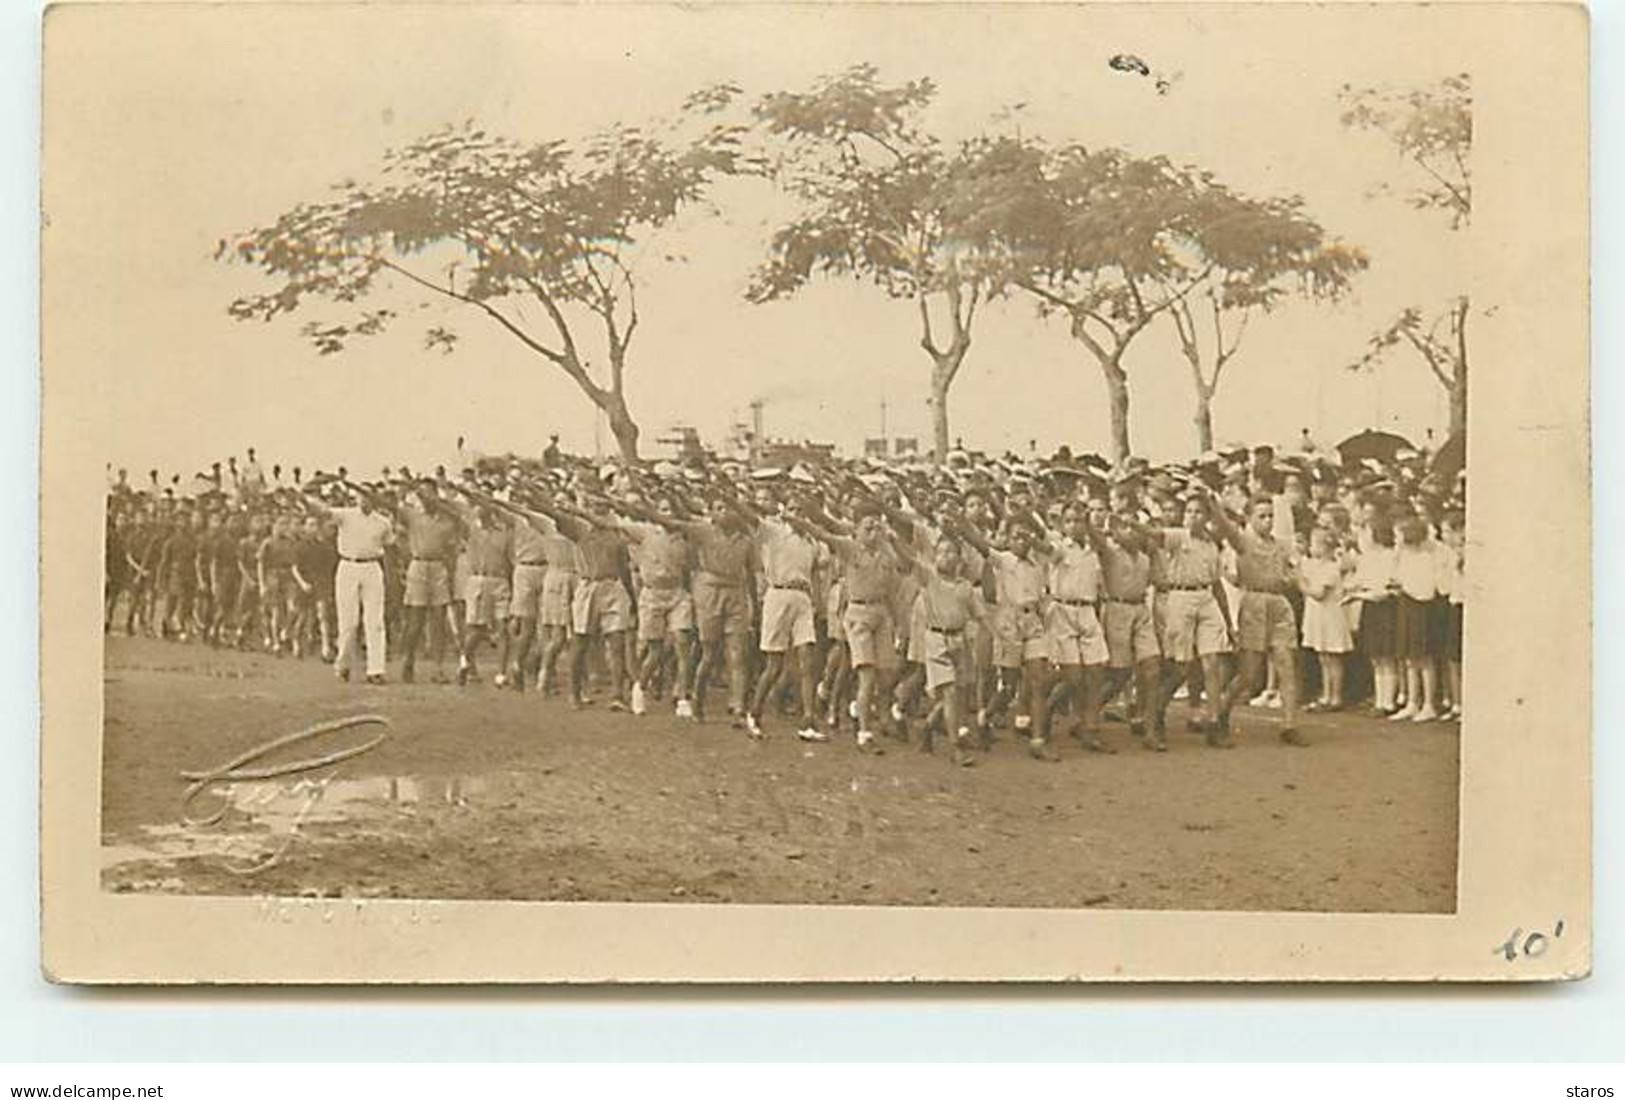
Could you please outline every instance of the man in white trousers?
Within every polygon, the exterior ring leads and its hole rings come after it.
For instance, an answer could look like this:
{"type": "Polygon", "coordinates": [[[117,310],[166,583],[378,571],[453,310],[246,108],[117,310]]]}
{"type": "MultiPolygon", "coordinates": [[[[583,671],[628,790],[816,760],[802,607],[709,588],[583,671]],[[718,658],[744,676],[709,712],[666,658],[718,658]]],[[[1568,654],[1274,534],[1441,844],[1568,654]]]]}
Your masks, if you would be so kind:
{"type": "Polygon", "coordinates": [[[386,657],[383,558],[385,545],[393,539],[393,526],[389,518],[377,509],[366,491],[351,485],[359,502],[357,506],[330,509],[337,528],[336,538],[339,557],[335,578],[335,604],[337,620],[337,650],[334,673],[342,680],[350,679],[357,628],[364,625],[366,652],[366,682],[378,686],[385,682],[386,657]]]}

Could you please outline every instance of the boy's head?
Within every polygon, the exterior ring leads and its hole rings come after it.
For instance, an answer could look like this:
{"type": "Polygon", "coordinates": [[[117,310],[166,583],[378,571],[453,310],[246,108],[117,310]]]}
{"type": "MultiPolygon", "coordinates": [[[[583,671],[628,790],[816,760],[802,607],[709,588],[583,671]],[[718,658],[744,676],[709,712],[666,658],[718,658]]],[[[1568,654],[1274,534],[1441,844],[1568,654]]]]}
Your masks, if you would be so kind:
{"type": "Polygon", "coordinates": [[[1248,516],[1250,529],[1256,534],[1267,535],[1273,530],[1275,515],[1274,501],[1270,496],[1260,494],[1253,497],[1249,503],[1248,516]]]}

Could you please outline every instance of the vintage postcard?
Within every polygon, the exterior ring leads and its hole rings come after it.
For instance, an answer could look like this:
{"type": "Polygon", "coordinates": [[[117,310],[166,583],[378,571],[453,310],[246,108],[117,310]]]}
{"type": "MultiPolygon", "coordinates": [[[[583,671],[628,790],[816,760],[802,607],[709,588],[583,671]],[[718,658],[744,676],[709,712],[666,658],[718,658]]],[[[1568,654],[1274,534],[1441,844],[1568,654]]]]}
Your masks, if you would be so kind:
{"type": "Polygon", "coordinates": [[[1587,975],[1591,959],[1587,12],[1570,4],[62,4],[45,14],[43,83],[42,966],[64,982],[509,982],[1157,980],[1553,980],[1587,975]]]}

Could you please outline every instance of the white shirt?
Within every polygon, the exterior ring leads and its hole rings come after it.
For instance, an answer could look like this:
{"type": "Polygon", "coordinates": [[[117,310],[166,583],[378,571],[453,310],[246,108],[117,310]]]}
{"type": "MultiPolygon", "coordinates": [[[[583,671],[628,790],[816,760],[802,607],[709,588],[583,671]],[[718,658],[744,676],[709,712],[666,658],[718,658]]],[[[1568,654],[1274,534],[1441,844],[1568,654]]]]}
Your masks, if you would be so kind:
{"type": "Polygon", "coordinates": [[[382,557],[386,543],[390,541],[393,527],[389,518],[376,511],[367,513],[356,507],[334,509],[332,513],[337,523],[337,549],[342,558],[357,560],[374,560],[382,557]]]}
{"type": "Polygon", "coordinates": [[[1435,598],[1439,592],[1439,561],[1434,543],[1424,542],[1415,546],[1400,546],[1397,551],[1394,572],[1403,592],[1415,600],[1426,602],[1435,598]]]}

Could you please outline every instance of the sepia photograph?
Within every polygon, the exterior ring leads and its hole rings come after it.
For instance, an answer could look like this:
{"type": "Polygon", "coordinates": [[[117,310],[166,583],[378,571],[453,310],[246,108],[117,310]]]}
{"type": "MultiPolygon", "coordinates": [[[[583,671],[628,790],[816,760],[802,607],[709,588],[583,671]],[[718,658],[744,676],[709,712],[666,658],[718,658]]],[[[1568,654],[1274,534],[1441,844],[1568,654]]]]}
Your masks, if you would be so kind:
{"type": "MultiPolygon", "coordinates": [[[[71,571],[75,659],[100,670],[70,689],[95,716],[76,820],[95,862],[72,867],[100,899],[226,899],[358,916],[388,902],[657,903],[660,911],[1030,910],[1453,916],[1463,909],[1464,767],[1485,717],[1566,612],[1528,619],[1520,657],[1494,594],[1517,576],[1500,515],[1529,502],[1481,456],[1539,444],[1546,493],[1586,551],[1584,450],[1584,118],[1577,119],[1579,209],[1549,239],[1582,322],[1549,399],[1568,402],[1538,441],[1490,420],[1518,416],[1505,331],[1520,276],[1476,204],[1495,189],[1479,136],[1507,103],[1466,6],[1259,10],[1242,5],[356,6],[65,5],[46,18],[46,455],[54,378],[70,378],[74,467],[100,479],[46,480],[44,499],[72,493],[73,539],[101,572],[71,571]]],[[[1585,938],[1585,912],[1540,910],[1507,923],[1509,961],[1532,944],[1585,938]]],[[[1586,716],[1545,710],[1567,779],[1585,791],[1586,716]]],[[[1463,952],[1488,967],[1496,938],[1463,952]]]]}

